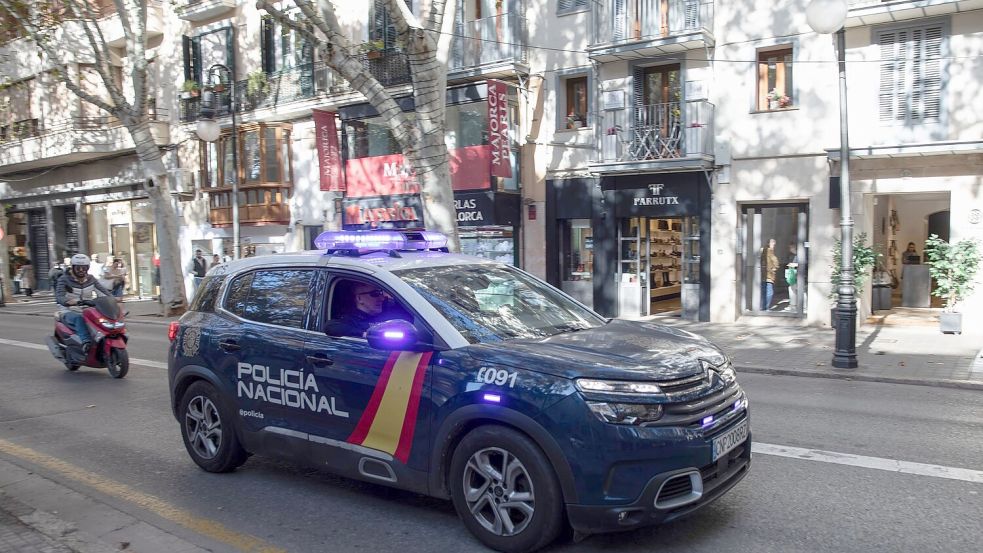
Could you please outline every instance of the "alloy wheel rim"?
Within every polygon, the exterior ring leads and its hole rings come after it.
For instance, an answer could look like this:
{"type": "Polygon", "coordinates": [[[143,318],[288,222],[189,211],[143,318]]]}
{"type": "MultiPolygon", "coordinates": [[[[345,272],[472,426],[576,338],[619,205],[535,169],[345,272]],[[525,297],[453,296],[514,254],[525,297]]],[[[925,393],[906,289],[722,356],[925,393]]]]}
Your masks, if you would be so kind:
{"type": "Polygon", "coordinates": [[[221,445],[222,431],[221,420],[216,406],[209,398],[202,396],[196,396],[189,402],[186,414],[186,429],[188,440],[196,454],[203,459],[211,459],[216,456],[221,445]]]}
{"type": "Polygon", "coordinates": [[[482,449],[474,453],[468,461],[463,474],[464,494],[468,508],[473,517],[488,531],[499,536],[513,536],[522,532],[531,522],[535,509],[535,499],[533,482],[527,469],[517,457],[504,449],[492,447],[482,449]]]}

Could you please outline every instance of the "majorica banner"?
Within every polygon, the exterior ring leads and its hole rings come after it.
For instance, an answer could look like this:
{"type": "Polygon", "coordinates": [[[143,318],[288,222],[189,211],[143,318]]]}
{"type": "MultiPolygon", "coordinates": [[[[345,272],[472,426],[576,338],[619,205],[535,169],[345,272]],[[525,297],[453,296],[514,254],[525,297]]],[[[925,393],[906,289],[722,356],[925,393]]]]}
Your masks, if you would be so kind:
{"type": "Polygon", "coordinates": [[[342,171],[336,120],[336,113],[319,110],[313,110],[313,119],[315,126],[315,136],[319,163],[320,183],[320,191],[345,191],[345,185],[342,171]]]}
{"type": "Polygon", "coordinates": [[[509,130],[508,101],[508,92],[506,83],[488,79],[487,84],[488,95],[487,99],[488,111],[488,122],[489,142],[491,146],[491,175],[499,177],[511,177],[509,130]]]}

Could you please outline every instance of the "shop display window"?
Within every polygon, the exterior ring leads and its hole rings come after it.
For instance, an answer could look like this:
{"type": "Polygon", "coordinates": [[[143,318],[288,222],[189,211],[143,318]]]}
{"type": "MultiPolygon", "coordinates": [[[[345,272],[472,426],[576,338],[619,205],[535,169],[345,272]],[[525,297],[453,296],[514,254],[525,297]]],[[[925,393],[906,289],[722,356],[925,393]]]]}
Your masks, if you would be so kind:
{"type": "Polygon", "coordinates": [[[561,247],[562,269],[562,281],[591,281],[593,270],[593,241],[592,230],[589,219],[575,219],[561,221],[561,247]]]}
{"type": "Polygon", "coordinates": [[[514,232],[512,227],[495,227],[491,228],[481,227],[483,228],[459,229],[459,235],[461,246],[461,253],[512,265],[516,265],[514,232]]]}

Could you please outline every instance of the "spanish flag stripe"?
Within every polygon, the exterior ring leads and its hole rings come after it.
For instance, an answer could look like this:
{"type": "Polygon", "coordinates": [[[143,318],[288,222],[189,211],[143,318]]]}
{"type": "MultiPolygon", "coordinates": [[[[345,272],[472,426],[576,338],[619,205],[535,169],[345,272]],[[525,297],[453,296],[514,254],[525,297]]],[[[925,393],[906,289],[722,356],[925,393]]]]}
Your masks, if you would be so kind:
{"type": "Polygon", "coordinates": [[[406,415],[413,384],[422,353],[402,352],[393,367],[375,417],[374,417],[368,432],[361,444],[366,447],[393,454],[397,448],[406,415]]]}
{"type": "Polygon", "coordinates": [[[401,462],[406,463],[411,449],[416,426],[424,379],[432,356],[432,352],[428,352],[422,355],[416,369],[405,417],[403,421],[402,430],[394,457],[401,462]]]}
{"type": "Polygon", "coordinates": [[[354,430],[346,442],[361,445],[367,435],[376,414],[391,375],[392,370],[399,356],[399,352],[392,352],[389,357],[377,382],[371,398],[354,430]]]}

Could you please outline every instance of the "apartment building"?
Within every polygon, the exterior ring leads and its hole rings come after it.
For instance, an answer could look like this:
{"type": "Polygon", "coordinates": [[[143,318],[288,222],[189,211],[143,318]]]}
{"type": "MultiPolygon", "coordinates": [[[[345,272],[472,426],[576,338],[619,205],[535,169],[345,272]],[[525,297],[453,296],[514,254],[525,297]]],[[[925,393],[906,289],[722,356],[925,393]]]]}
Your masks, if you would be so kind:
{"type": "MultiPolygon", "coordinates": [[[[0,196],[0,224],[7,235],[4,267],[31,258],[42,290],[52,286],[47,277],[50,266],[79,250],[98,254],[104,263],[109,255],[121,257],[130,271],[130,292],[151,296],[156,286],[153,259],[156,255],[155,224],[142,184],[143,177],[129,133],[111,116],[74,96],[56,76],[53,67],[26,38],[17,34],[13,25],[3,24],[4,34],[0,40],[0,196]]],[[[167,150],[173,143],[168,120],[166,78],[166,65],[159,58],[168,18],[163,2],[149,2],[147,32],[150,59],[148,108],[155,142],[167,150]]],[[[66,53],[69,74],[83,89],[94,92],[100,90],[83,32],[78,22],[66,21],[57,31],[56,39],[66,53]]],[[[99,25],[115,63],[117,81],[127,87],[130,65],[120,20],[112,1],[93,2],[99,25]]]]}
{"type": "MultiPolygon", "coordinates": [[[[751,320],[827,324],[830,318],[833,251],[839,234],[839,145],[837,69],[833,37],[813,33],[805,19],[806,0],[778,3],[725,3],[689,0],[560,1],[557,19],[571,19],[565,27],[589,29],[585,40],[569,42],[567,50],[587,52],[588,61],[570,69],[559,61],[547,69],[555,129],[546,175],[545,265],[547,278],[606,315],[631,317],[678,309],[687,318],[717,321],[751,320]],[[767,294],[769,256],[762,251],[774,239],[772,295],[767,294]]],[[[852,214],[857,229],[882,255],[883,268],[904,280],[909,271],[900,255],[910,241],[920,253],[930,232],[950,239],[981,236],[981,154],[980,45],[983,22],[979,2],[857,1],[850,3],[846,27],[852,214]]],[[[927,283],[923,293],[893,300],[928,307],[927,283]]],[[[870,281],[860,296],[861,315],[872,311],[870,281]]],[[[983,300],[978,292],[963,309],[968,313],[983,300]]]]}
{"type": "MultiPolygon", "coordinates": [[[[804,20],[807,1],[722,3],[703,0],[459,0],[448,80],[447,141],[451,152],[452,180],[465,251],[517,264],[557,285],[605,315],[631,317],[678,309],[687,318],[717,321],[748,320],[824,324],[829,320],[832,252],[838,233],[839,140],[836,54],[832,38],[814,33],[804,20]],[[488,105],[501,94],[508,117],[508,162],[490,167],[493,134],[488,105]],[[767,296],[761,249],[775,239],[772,297],[767,296]]],[[[237,183],[241,250],[246,255],[305,249],[322,229],[416,226],[420,219],[420,202],[398,148],[374,109],[327,68],[305,41],[242,0],[165,2],[153,22],[155,108],[173,176],[175,204],[182,217],[182,257],[189,261],[195,249],[223,255],[232,251],[232,183],[237,183]],[[196,123],[211,114],[222,127],[216,142],[202,142],[195,134],[196,123]],[[338,181],[324,178],[325,152],[337,147],[338,181]],[[336,128],[334,146],[319,130],[336,128]]],[[[851,2],[847,22],[852,207],[856,226],[883,255],[884,268],[904,278],[902,251],[912,241],[920,253],[929,231],[955,239],[980,236],[981,117],[980,0],[863,1],[851,2]]],[[[57,90],[43,92],[45,68],[11,61],[31,58],[17,39],[5,42],[6,110],[0,147],[0,193],[17,246],[55,258],[76,246],[48,240],[61,235],[90,251],[123,252],[137,271],[154,251],[138,248],[154,231],[143,211],[132,145],[111,121],[89,121],[92,109],[57,90]],[[64,125],[44,120],[53,113],[73,117],[64,125]]],[[[413,110],[407,65],[382,1],[338,2],[340,18],[353,43],[363,45],[362,64],[394,93],[405,110],[413,110]]],[[[872,309],[870,285],[860,295],[862,313],[872,309]]],[[[964,312],[977,312],[983,296],[976,294],[964,312]]]]}

